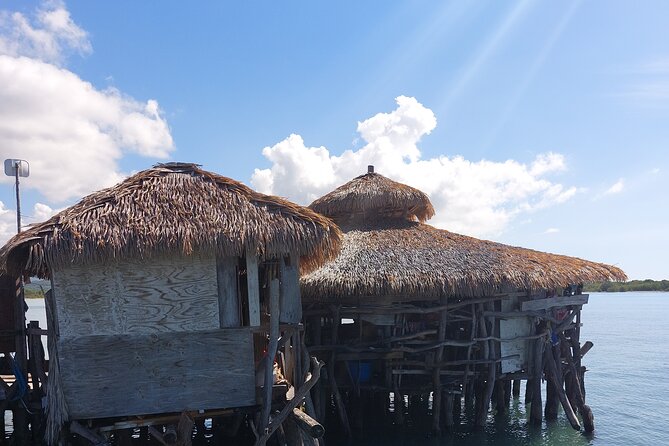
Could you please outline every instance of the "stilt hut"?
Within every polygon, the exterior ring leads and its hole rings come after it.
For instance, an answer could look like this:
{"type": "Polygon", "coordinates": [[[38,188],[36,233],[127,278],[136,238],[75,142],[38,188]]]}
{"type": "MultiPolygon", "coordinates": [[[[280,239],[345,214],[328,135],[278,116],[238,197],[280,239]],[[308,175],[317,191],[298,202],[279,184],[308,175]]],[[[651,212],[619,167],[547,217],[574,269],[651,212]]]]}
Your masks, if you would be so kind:
{"type": "Polygon", "coordinates": [[[405,417],[423,413],[434,431],[453,427],[463,406],[475,406],[474,424],[480,429],[485,424],[491,401],[498,412],[504,412],[512,392],[518,391],[521,379],[529,381],[526,398],[531,402],[531,421],[542,422],[541,379],[548,378],[546,418],[557,417],[557,404],[562,404],[574,428],[581,428],[575,413],[580,411],[588,429],[592,429],[591,414],[584,401],[582,356],[587,349],[580,345],[581,308],[589,299],[581,293],[581,283],[598,280],[624,280],[624,272],[613,266],[481,240],[428,226],[424,222],[435,214],[433,207],[425,193],[375,173],[371,165],[368,173],[358,177],[311,203],[310,208],[334,220],[344,232],[342,251],[336,259],[300,278],[309,350],[328,362],[328,381],[317,386],[314,395],[319,416],[326,417],[332,399],[338,421],[327,425],[341,427],[346,434],[392,412],[395,424],[403,424],[405,417]]]}
{"type": "Polygon", "coordinates": [[[194,421],[230,414],[235,430],[246,419],[263,444],[263,434],[277,429],[270,417],[278,388],[285,412],[302,403],[304,382],[318,378],[310,376],[306,350],[301,348],[301,305],[298,284],[298,268],[311,269],[334,256],[340,244],[341,232],[332,222],[313,211],[280,198],[263,195],[234,180],[202,170],[196,164],[168,163],[137,173],[115,186],[95,193],[11,239],[0,253],[6,274],[13,276],[36,276],[52,280],[47,302],[49,367],[47,392],[47,442],[54,443],[62,433],[61,426],[99,445],[114,431],[119,445],[131,441],[127,429],[142,426],[164,443],[189,443],[194,421]],[[291,407],[287,407],[283,375],[295,388],[291,407]]]}

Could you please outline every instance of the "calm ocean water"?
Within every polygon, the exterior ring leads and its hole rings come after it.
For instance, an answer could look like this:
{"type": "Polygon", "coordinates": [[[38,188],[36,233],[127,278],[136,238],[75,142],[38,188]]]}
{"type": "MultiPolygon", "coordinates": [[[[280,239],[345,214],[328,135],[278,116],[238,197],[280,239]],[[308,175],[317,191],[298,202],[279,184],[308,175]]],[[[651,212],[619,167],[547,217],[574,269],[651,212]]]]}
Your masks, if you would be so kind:
{"type": "MultiPolygon", "coordinates": [[[[530,428],[527,424],[523,394],[519,401],[514,401],[509,415],[503,420],[495,420],[491,417],[486,431],[477,433],[470,432],[467,424],[458,432],[438,438],[431,438],[414,433],[404,435],[375,433],[365,440],[356,442],[356,446],[399,445],[435,446],[440,445],[493,445],[504,446],[547,445],[562,446],[593,445],[600,446],[633,445],[669,445],[669,324],[665,318],[669,313],[669,293],[630,292],[626,293],[592,293],[583,313],[582,341],[590,340],[594,342],[594,347],[583,360],[589,370],[586,374],[587,401],[595,414],[596,432],[590,437],[572,430],[562,412],[557,423],[544,424],[541,428],[530,428]]],[[[46,326],[42,300],[29,300],[28,320],[40,320],[41,326],[46,326]]]]}
{"type": "Polygon", "coordinates": [[[586,376],[586,402],[594,410],[596,430],[593,436],[573,431],[562,411],[558,421],[535,428],[528,427],[523,385],[520,400],[513,402],[510,413],[505,420],[496,420],[491,416],[486,431],[477,433],[471,432],[470,424],[462,426],[461,431],[436,438],[419,437],[415,433],[407,435],[388,434],[358,442],[355,446],[374,446],[378,445],[401,446],[409,445],[424,446],[451,445],[466,446],[470,445],[525,446],[535,445],[566,446],[594,445],[598,446],[669,445],[669,323],[665,318],[669,311],[669,293],[649,292],[630,292],[626,293],[591,293],[589,302],[584,308],[583,316],[582,341],[591,340],[595,345],[582,362],[588,369],[586,376]]]}

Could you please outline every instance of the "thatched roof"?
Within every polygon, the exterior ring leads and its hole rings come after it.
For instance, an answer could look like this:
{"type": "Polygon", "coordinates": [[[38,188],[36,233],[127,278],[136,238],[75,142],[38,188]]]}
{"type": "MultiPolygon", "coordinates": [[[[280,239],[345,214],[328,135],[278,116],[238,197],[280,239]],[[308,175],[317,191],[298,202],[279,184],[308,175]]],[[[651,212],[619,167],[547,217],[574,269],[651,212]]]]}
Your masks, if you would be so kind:
{"type": "MultiPolygon", "coordinates": [[[[489,295],[511,287],[521,289],[562,289],[565,285],[600,280],[626,280],[624,272],[617,267],[566,256],[546,253],[502,244],[457,234],[405,218],[381,218],[377,216],[343,225],[344,239],[341,252],[336,259],[301,278],[302,295],[305,300],[341,300],[373,299],[382,296],[395,296],[397,300],[414,299],[418,296],[428,299],[450,294],[465,297],[489,295]]],[[[315,202],[319,209],[328,209],[327,198],[333,194],[328,194],[315,202]]],[[[388,180],[375,173],[368,183],[380,182],[386,185],[388,180]]],[[[346,208],[339,206],[335,212],[344,213],[346,208]]]]}
{"type": "Polygon", "coordinates": [[[288,252],[302,256],[302,266],[308,270],[335,256],[340,246],[341,232],[330,220],[305,207],[299,206],[281,198],[260,194],[239,182],[201,169],[196,164],[168,163],[137,173],[115,186],[94,193],[42,223],[33,226],[14,237],[0,250],[0,265],[8,271],[48,277],[51,268],[73,263],[172,254],[176,252],[187,255],[196,252],[215,252],[222,255],[243,255],[248,247],[264,258],[288,252]]]}
{"type": "Polygon", "coordinates": [[[352,216],[363,214],[368,217],[373,216],[402,216],[411,220],[426,221],[434,215],[434,209],[427,195],[418,189],[399,183],[381,175],[373,173],[373,166],[369,166],[372,172],[360,176],[339,187],[333,191],[314,201],[309,207],[314,210],[333,219],[340,223],[352,216]]]}

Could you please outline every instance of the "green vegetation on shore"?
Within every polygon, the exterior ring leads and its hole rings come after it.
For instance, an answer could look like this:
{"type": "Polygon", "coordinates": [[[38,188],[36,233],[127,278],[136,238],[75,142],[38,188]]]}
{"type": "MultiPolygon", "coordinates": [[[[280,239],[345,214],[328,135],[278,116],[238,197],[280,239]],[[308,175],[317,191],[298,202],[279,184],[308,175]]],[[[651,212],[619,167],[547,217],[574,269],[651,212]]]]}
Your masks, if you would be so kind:
{"type": "Polygon", "coordinates": [[[615,292],[638,291],[669,291],[669,280],[655,280],[648,279],[644,280],[634,280],[626,282],[598,282],[588,283],[584,285],[583,292],[615,292]]]}

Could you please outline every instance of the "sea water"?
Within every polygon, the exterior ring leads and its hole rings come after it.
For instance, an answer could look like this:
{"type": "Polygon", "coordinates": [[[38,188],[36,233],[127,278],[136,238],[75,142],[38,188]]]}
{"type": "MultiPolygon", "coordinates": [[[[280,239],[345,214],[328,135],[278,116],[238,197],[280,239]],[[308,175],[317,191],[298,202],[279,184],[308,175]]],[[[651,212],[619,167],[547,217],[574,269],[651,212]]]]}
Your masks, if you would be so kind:
{"type": "MultiPolygon", "coordinates": [[[[587,394],[586,401],[594,412],[596,429],[592,436],[573,430],[561,411],[557,422],[545,423],[535,429],[527,424],[527,412],[522,392],[519,400],[514,400],[508,415],[498,420],[491,414],[484,432],[472,432],[470,420],[466,420],[454,433],[446,434],[438,438],[415,431],[404,434],[373,432],[364,439],[354,442],[355,446],[377,446],[497,445],[501,446],[540,445],[567,446],[594,445],[598,446],[635,445],[669,445],[669,320],[669,292],[628,292],[624,293],[591,293],[589,303],[583,308],[581,342],[592,341],[595,345],[582,362],[588,369],[585,380],[587,394]]],[[[29,300],[28,320],[39,320],[42,327],[46,326],[43,300],[29,300]]]]}
{"type": "Polygon", "coordinates": [[[595,432],[590,435],[573,430],[561,409],[558,420],[550,423],[544,422],[540,428],[530,426],[527,421],[529,407],[524,404],[524,381],[519,400],[513,400],[508,416],[496,420],[490,413],[485,431],[473,433],[471,419],[457,427],[455,432],[437,438],[415,432],[400,435],[396,433],[376,434],[353,444],[357,446],[374,446],[378,445],[401,446],[471,445],[526,446],[534,445],[569,446],[592,445],[600,446],[657,445],[669,445],[669,320],[669,292],[627,292],[623,293],[591,293],[582,315],[581,342],[592,341],[594,346],[582,361],[588,370],[585,376],[586,402],[592,409],[595,417],[595,432]]]}

